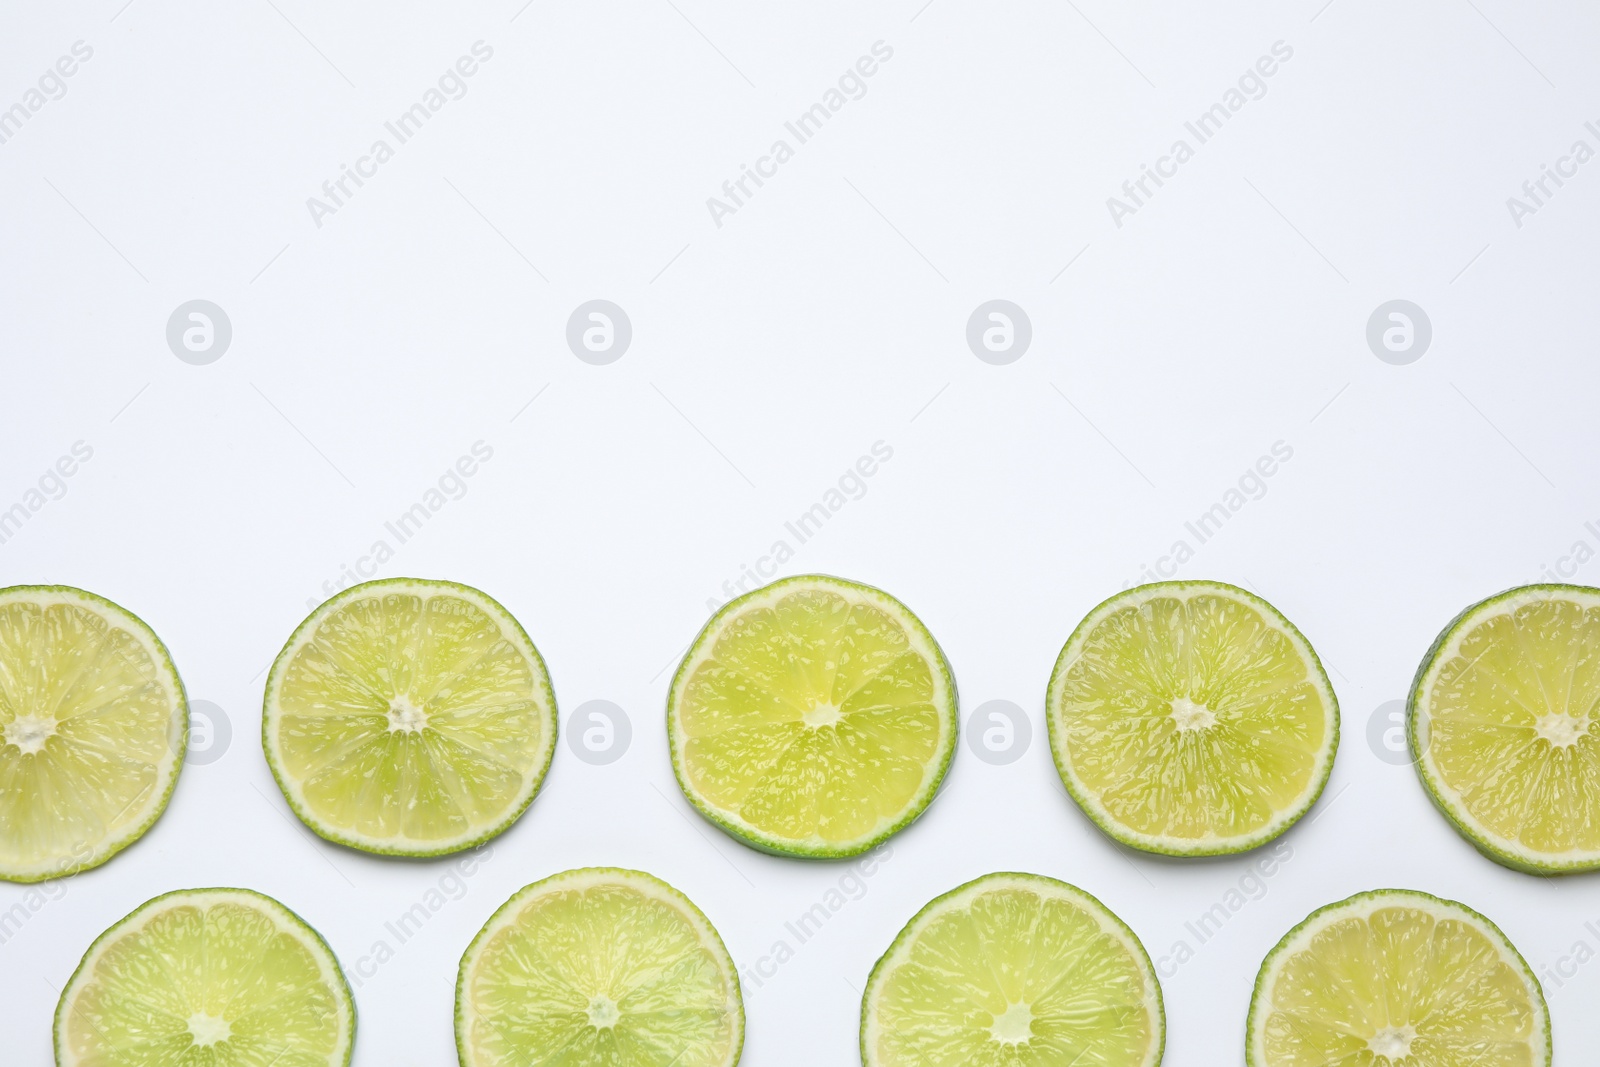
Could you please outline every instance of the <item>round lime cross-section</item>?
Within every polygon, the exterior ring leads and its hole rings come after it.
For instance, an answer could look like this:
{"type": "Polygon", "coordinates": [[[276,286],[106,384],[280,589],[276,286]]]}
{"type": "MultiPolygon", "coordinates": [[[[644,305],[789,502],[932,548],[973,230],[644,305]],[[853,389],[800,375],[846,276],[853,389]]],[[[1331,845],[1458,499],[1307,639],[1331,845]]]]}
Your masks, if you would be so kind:
{"type": "Polygon", "coordinates": [[[1484,854],[1507,866],[1544,875],[1600,869],[1600,589],[1557,584],[1516,588],[1468,608],[1443,631],[1420,666],[1409,699],[1409,739],[1421,780],[1440,811],[1484,854]]]}
{"type": "Polygon", "coordinates": [[[907,924],[869,976],[862,1007],[861,1051],[864,1067],[1057,1067],[1090,1063],[1106,1067],[1157,1067],[1164,1052],[1164,1014],[1159,983],[1144,948],[1131,930],[1093,896],[1063,882],[1033,874],[998,873],[984,876],[932,901],[907,924]]]}
{"type": "Polygon", "coordinates": [[[456,1037],[461,1067],[522,1067],[533,1064],[569,1064],[573,1067],[735,1067],[743,1047],[744,1019],[738,980],[731,958],[711,923],[681,892],[646,873],[607,868],[567,871],[521,889],[490,918],[461,958],[456,995],[456,1037]]]}
{"type": "Polygon", "coordinates": [[[291,806],[304,822],[323,838],[371,852],[423,856],[458,851],[495,836],[515,821],[533,799],[552,760],[557,730],[556,702],[543,661],[528,636],[505,608],[480,591],[455,583],[404,578],[369,582],[342,592],[316,609],[297,629],[273,665],[264,694],[263,743],[268,763],[291,806]]]}
{"type": "Polygon", "coordinates": [[[1206,580],[1148,584],[1123,592],[1096,607],[1071,635],[1059,656],[1047,693],[1047,721],[1052,750],[1064,785],[1088,816],[1106,833],[1129,847],[1172,855],[1210,855],[1244,851],[1270,841],[1299,819],[1317,800],[1331,771],[1340,728],[1335,694],[1311,646],[1292,624],[1264,600],[1236,587],[1206,580]]]}
{"type": "Polygon", "coordinates": [[[188,709],[183,687],[166,649],[148,626],[130,612],[94,594],[64,586],[19,586],[0,590],[0,879],[31,883],[96,867],[145,834],[166,807],[181,767],[187,743],[188,709]]]}
{"type": "Polygon", "coordinates": [[[913,821],[930,803],[951,760],[957,734],[957,699],[954,681],[944,656],[925,627],[903,604],[876,588],[831,577],[810,575],[781,580],[730,602],[710,620],[679,666],[668,699],[668,727],[674,770],[687,797],[702,814],[745,843],[778,854],[821,857],[848,856],[868,850],[913,821]]]}

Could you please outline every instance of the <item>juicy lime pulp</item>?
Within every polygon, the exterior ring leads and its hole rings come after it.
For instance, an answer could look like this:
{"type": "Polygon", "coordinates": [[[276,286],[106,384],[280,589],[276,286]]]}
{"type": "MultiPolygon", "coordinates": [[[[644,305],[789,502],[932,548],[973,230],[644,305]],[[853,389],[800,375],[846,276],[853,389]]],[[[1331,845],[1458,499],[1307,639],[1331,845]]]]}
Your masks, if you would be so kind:
{"type": "Polygon", "coordinates": [[[739,1061],[744,1031],[743,1007],[734,965],[714,927],[683,894],[652,876],[637,871],[591,868],[565,872],[521,889],[491,917],[462,956],[456,992],[456,1035],[461,1067],[509,1067],[556,1062],[581,1067],[731,1067],[739,1061]]]}
{"type": "Polygon", "coordinates": [[[504,831],[532,801],[552,760],[557,729],[555,698],[541,657],[516,620],[494,600],[469,586],[437,581],[394,578],[357,585],[324,603],[300,625],[274,664],[266,686],[262,736],[267,759],[292,808],[316,833],[330,840],[372,852],[433,856],[466,848],[504,831]]]}
{"type": "Polygon", "coordinates": [[[0,590],[0,828],[0,879],[29,883],[70,874],[99,865],[138,838],[155,822],[171,797],[187,742],[187,701],[166,648],[142,621],[116,604],[82,590],[57,586],[18,586],[0,590]]]}
{"type": "Polygon", "coordinates": [[[1600,589],[1546,584],[1514,589],[1470,607],[1445,629],[1420,667],[1409,698],[1409,737],[1420,776],[1437,806],[1482,851],[1502,864],[1543,874],[1600,869],[1600,679],[1600,589]]]}
{"type": "Polygon", "coordinates": [[[1311,646],[1290,622],[1261,598],[1222,582],[1186,581],[1152,584],[1125,591],[1097,606],[1072,634],[1058,658],[1047,693],[1047,723],[1052,750],[1065,787],[1095,823],[1116,840],[1141,850],[1176,855],[1211,855],[1253,849],[1282,833],[1311,807],[1327,782],[1338,743],[1338,709],[1334,692],[1311,646]]]}
{"type": "Polygon", "coordinates": [[[1247,1025],[1247,1061],[1250,1067],[1323,1067],[1328,1064],[1421,1065],[1428,1067],[1546,1067],[1551,1057],[1548,1012],[1538,983],[1518,952],[1492,922],[1463,905],[1414,891],[1379,889],[1319,909],[1286,935],[1264,960],[1255,985],[1247,1025]]]}
{"type": "Polygon", "coordinates": [[[914,820],[928,806],[951,760],[957,732],[955,683],[942,653],[922,623],[903,604],[877,589],[831,577],[810,575],[781,580],[730,602],[708,622],[675,674],[668,701],[668,728],[675,774],[688,799],[709,819],[753,847],[790,856],[848,856],[868,850],[914,820]]]}
{"type": "Polygon", "coordinates": [[[63,992],[54,1020],[57,1067],[329,1067],[342,1067],[350,1061],[355,1022],[352,996],[332,952],[316,932],[276,900],[248,890],[222,888],[179,891],[152,899],[106,931],[91,946],[63,992]]]}
{"type": "Polygon", "coordinates": [[[1132,931],[1095,898],[1065,883],[1033,874],[996,873],[978,879],[932,901],[908,923],[871,973],[863,999],[861,1049],[865,1067],[1060,1067],[1067,1064],[1094,1064],[1100,1067],[1153,1067],[1161,1061],[1164,1043],[1164,1015],[1159,984],[1144,948],[1132,931]]]}

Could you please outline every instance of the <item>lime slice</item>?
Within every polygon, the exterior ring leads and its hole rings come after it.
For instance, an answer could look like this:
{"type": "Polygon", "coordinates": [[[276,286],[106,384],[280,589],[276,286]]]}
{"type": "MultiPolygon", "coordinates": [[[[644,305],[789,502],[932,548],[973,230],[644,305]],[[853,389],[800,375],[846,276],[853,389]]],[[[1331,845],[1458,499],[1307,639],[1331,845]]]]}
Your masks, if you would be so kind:
{"type": "Polygon", "coordinates": [[[63,991],[55,1016],[56,1067],[344,1067],[350,1060],[356,1022],[351,993],[332,951],[315,931],[278,901],[246,889],[219,888],[178,891],[154,898],[114,925],[93,943],[63,991]]]}
{"type": "Polygon", "coordinates": [[[524,1067],[535,1063],[577,1067],[732,1067],[740,1059],[744,1030],[743,1007],[734,965],[714,927],[682,893],[646,873],[591,867],[565,872],[523,888],[490,918],[462,956],[456,992],[456,1038],[461,1067],[524,1067]]]}
{"type": "Polygon", "coordinates": [[[1093,821],[1110,836],[1129,847],[1171,855],[1213,855],[1253,849],[1282,833],[1313,805],[1329,777],[1338,739],[1338,709],[1334,692],[1312,648],[1290,622],[1261,598],[1222,582],[1184,581],[1146,585],[1125,591],[1096,607],[1070,637],[1058,658],[1047,694],[1047,719],[1052,750],[1065,787],[1093,821]]]}
{"type": "Polygon", "coordinates": [[[187,706],[184,690],[165,647],[140,619],[113,603],[81,590],[57,586],[18,586],[0,590],[0,834],[0,879],[32,883],[96,867],[144,834],[162,813],[173,791],[187,742],[187,706]]]}
{"type": "Polygon", "coordinates": [[[291,807],[312,830],[329,840],[371,852],[423,856],[459,851],[497,835],[518,818],[537,792],[553,756],[557,727],[556,704],[543,661],[523,629],[502,606],[478,590],[455,583],[402,578],[365,583],[343,591],[320,606],[297,628],[271,669],[264,696],[263,741],[268,762],[291,807]]]}
{"type": "Polygon", "coordinates": [[[1516,949],[1490,920],[1458,903],[1407,890],[1381,890],[1359,894],[1316,911],[1284,937],[1263,962],[1255,984],[1246,1028],[1248,1067],[1324,1067],[1335,1064],[1368,1067],[1545,1067],[1551,1062],[1549,1015],[1539,985],[1516,949]]]}
{"type": "Polygon", "coordinates": [[[1409,740],[1425,788],[1452,823],[1486,855],[1505,865],[1541,874],[1600,869],[1600,674],[1600,590],[1578,586],[1542,585],[1514,589],[1468,608],[1439,636],[1419,669],[1409,698],[1409,740]]]}
{"type": "Polygon", "coordinates": [[[1143,946],[1131,930],[1094,897],[1066,883],[1033,874],[995,873],[980,878],[930,902],[907,924],[871,973],[863,999],[861,1049],[864,1067],[1065,1067],[1070,1064],[1100,1067],[1153,1067],[1163,1059],[1164,1015],[1159,984],[1143,946]]]}
{"type": "Polygon", "coordinates": [[[709,621],[679,666],[668,697],[668,729],[675,772],[686,796],[703,815],[749,845],[778,854],[820,857],[848,856],[865,852],[912,822],[930,803],[951,761],[958,729],[955,682],[942,653],[925,627],[903,604],[874,587],[811,574],[784,579],[731,601],[709,621]]]}

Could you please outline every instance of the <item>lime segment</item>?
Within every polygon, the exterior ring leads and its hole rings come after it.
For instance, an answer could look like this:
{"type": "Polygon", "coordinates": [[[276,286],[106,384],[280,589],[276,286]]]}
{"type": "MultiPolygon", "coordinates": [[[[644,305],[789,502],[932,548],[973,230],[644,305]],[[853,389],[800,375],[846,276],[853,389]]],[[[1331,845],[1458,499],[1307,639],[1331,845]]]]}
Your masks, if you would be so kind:
{"type": "Polygon", "coordinates": [[[183,688],[164,646],[143,622],[115,604],[71,587],[22,587],[0,589],[0,838],[0,879],[27,882],[62,876],[99,865],[143,834],[164,810],[179,772],[187,737],[187,707],[183,688]]]}
{"type": "Polygon", "coordinates": [[[300,626],[274,664],[266,688],[263,735],[268,762],[295,811],[318,834],[333,841],[380,853],[431,855],[463,849],[501,832],[524,810],[537,791],[552,758],[557,727],[555,701],[542,659],[523,630],[503,607],[479,591],[449,582],[397,579],[357,585],[324,603],[300,626]]]}
{"type": "Polygon", "coordinates": [[[1319,910],[1284,937],[1264,961],[1255,986],[1247,1026],[1247,1061],[1250,1067],[1324,1067],[1329,1064],[1416,1065],[1436,1067],[1547,1067],[1551,1055],[1548,1012],[1537,982],[1514,947],[1489,920],[1462,905],[1412,891],[1384,890],[1361,894],[1319,910]]]}
{"type": "Polygon", "coordinates": [[[523,888],[492,916],[462,956],[457,988],[456,1033],[461,1067],[520,1067],[527,1064],[565,1064],[574,1067],[734,1067],[742,1049],[744,1021],[738,982],[730,957],[715,930],[689,900],[666,883],[640,872],[611,869],[572,870],[523,888]]]}
{"type": "Polygon", "coordinates": [[[863,1000],[861,1053],[865,1067],[1057,1067],[1068,1064],[1095,1064],[1101,1067],[1153,1067],[1162,1060],[1164,1019],[1159,985],[1145,951],[1132,931],[1094,898],[1070,885],[1038,875],[1000,873],[985,876],[933,901],[911,920],[873,970],[863,1000]]]}
{"type": "Polygon", "coordinates": [[[1047,721],[1056,764],[1068,791],[1103,830],[1129,847],[1178,856],[1237,852],[1258,846],[1283,832],[1315,802],[1330,773],[1338,736],[1338,710],[1333,690],[1309,644],[1285,618],[1263,600],[1237,588],[1216,582],[1173,582],[1137,587],[1100,604],[1079,626],[1060,653],[1047,695],[1047,721]]]}
{"type": "Polygon", "coordinates": [[[342,1067],[350,1060],[355,1025],[353,1001],[335,958],[321,938],[296,915],[272,899],[240,888],[178,891],[149,901],[103,934],[90,948],[63,992],[56,1014],[55,1041],[58,1067],[342,1067]]]}
{"type": "Polygon", "coordinates": [[[1482,852],[1508,866],[1541,873],[1559,873],[1600,868],[1600,640],[1600,590],[1571,586],[1537,586],[1515,589],[1471,607],[1447,627],[1420,668],[1410,698],[1410,735],[1421,779],[1437,805],[1482,852]]]}
{"type": "Polygon", "coordinates": [[[753,847],[790,855],[841,856],[864,852],[913,820],[928,805],[951,759],[957,729],[955,685],[941,651],[920,621],[898,601],[871,587],[824,576],[802,576],[777,582],[729,603],[709,622],[680,665],[669,696],[668,724],[675,770],[688,799],[708,818],[753,847]]]}

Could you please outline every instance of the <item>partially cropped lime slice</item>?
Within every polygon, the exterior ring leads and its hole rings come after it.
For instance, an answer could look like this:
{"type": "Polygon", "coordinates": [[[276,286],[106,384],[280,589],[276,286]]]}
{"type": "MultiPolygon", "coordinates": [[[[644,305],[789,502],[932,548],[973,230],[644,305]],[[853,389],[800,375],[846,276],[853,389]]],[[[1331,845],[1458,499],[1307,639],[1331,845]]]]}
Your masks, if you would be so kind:
{"type": "Polygon", "coordinates": [[[279,902],[250,890],[221,888],[178,891],[152,899],[97,938],[63,991],[54,1019],[57,1067],[341,1067],[350,1061],[356,1023],[351,993],[332,951],[315,931],[279,902]]]}
{"type": "Polygon", "coordinates": [[[456,997],[456,1036],[461,1067],[525,1067],[536,1063],[580,1067],[732,1067],[739,1061],[745,1029],[742,1002],[734,965],[714,927],[684,895],[658,879],[637,871],[591,868],[565,872],[521,889],[490,918],[461,958],[456,997]]]}
{"type": "Polygon", "coordinates": [[[119,606],[82,590],[57,586],[19,586],[0,590],[0,879],[30,883],[96,867],[145,833],[164,810],[175,784],[187,742],[187,707],[184,690],[165,647],[142,621],[119,606]]]}
{"type": "Polygon", "coordinates": [[[1329,777],[1338,739],[1338,710],[1334,692],[1312,648],[1293,625],[1265,601],[1241,589],[1218,582],[1186,581],[1147,585],[1125,591],[1096,607],[1069,638],[1058,659],[1047,693],[1047,720],[1052,750],[1064,785],[1087,814],[1111,837],[1136,849],[1173,855],[1212,855],[1252,849],[1282,833],[1313,805],[1329,777]]]}
{"type": "Polygon", "coordinates": [[[1153,1067],[1161,1062],[1164,1043],[1164,1015],[1160,988],[1148,956],[1134,933],[1095,898],[1066,883],[1032,874],[998,873],[982,877],[930,902],[908,923],[871,973],[863,999],[861,1049],[864,1067],[1153,1067]]]}
{"type": "Polygon", "coordinates": [[[803,856],[848,856],[868,850],[914,820],[929,805],[948,766],[957,736],[957,699],[953,678],[941,651],[925,627],[903,604],[876,588],[814,574],[781,580],[730,602],[709,621],[678,668],[668,699],[668,726],[674,770],[686,795],[702,814],[749,845],[774,853],[803,856]]]}
{"type": "Polygon", "coordinates": [[[465,849],[503,831],[523,812],[535,795],[552,759],[557,729],[556,704],[543,661],[523,629],[503,607],[477,589],[449,582],[394,578],[357,585],[322,604],[297,629],[273,665],[264,694],[263,742],[268,762],[290,805],[309,827],[329,840],[379,854],[434,855],[465,849]]]}
{"type": "Polygon", "coordinates": [[[1248,1067],[1546,1067],[1551,1061],[1549,1014],[1539,985],[1519,953],[1491,921],[1459,903],[1408,890],[1381,890],[1359,894],[1316,911],[1286,935],[1265,959],[1256,981],[1247,1023],[1246,1047],[1248,1067]]]}
{"type": "Polygon", "coordinates": [[[1600,869],[1600,619],[1600,589],[1543,584],[1514,589],[1468,608],[1435,641],[1417,674],[1409,699],[1409,740],[1424,785],[1439,808],[1483,853],[1507,866],[1542,874],[1600,869]]]}

